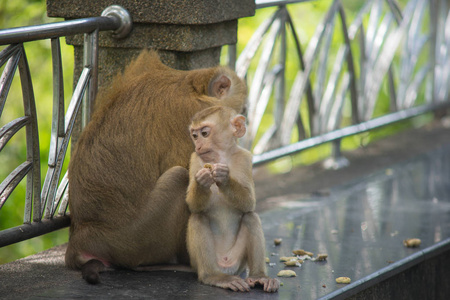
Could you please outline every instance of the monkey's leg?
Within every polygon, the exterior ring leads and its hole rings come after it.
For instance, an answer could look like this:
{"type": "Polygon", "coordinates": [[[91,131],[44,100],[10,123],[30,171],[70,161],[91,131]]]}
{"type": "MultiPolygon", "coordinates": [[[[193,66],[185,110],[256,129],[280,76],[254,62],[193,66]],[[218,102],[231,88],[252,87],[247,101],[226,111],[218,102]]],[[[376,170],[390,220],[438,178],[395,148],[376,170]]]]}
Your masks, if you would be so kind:
{"type": "MultiPolygon", "coordinates": [[[[189,214],[189,210],[185,200],[187,187],[189,180],[189,174],[186,168],[177,166],[171,168],[161,175],[157,181],[152,191],[146,194],[142,202],[140,211],[135,220],[130,225],[131,232],[123,232],[124,235],[133,236],[133,241],[140,241],[138,245],[134,242],[134,254],[139,257],[139,261],[138,265],[147,265],[171,263],[176,263],[189,264],[189,258],[186,246],[186,231],[189,214]]],[[[136,262],[132,262],[132,267],[136,266],[136,262]]]]}
{"type": "Polygon", "coordinates": [[[265,260],[265,240],[259,216],[255,212],[251,212],[244,215],[241,223],[243,227],[247,228],[248,232],[253,233],[247,235],[247,242],[246,255],[249,268],[249,276],[246,280],[250,287],[254,287],[256,285],[262,285],[265,292],[275,292],[278,290],[280,283],[278,279],[272,279],[267,276],[265,260]]]}
{"type": "Polygon", "coordinates": [[[143,265],[174,263],[189,263],[186,245],[186,229],[189,212],[185,200],[185,195],[189,178],[188,171],[181,167],[173,167],[164,173],[158,180],[152,191],[145,193],[136,205],[135,212],[129,222],[122,222],[126,225],[117,226],[114,222],[106,227],[104,223],[95,224],[95,228],[92,224],[77,223],[77,226],[72,226],[72,231],[66,255],[66,266],[82,270],[83,277],[90,283],[99,282],[99,272],[104,271],[100,263],[106,266],[111,265],[132,268],[143,265]],[[98,262],[91,262],[92,258],[98,262]]]}
{"type": "Polygon", "coordinates": [[[249,285],[242,279],[238,276],[224,274],[219,268],[217,261],[213,234],[210,228],[209,221],[203,214],[191,214],[188,224],[188,229],[187,244],[192,266],[197,272],[199,281],[206,284],[232,290],[245,292],[250,290],[249,285]]]}

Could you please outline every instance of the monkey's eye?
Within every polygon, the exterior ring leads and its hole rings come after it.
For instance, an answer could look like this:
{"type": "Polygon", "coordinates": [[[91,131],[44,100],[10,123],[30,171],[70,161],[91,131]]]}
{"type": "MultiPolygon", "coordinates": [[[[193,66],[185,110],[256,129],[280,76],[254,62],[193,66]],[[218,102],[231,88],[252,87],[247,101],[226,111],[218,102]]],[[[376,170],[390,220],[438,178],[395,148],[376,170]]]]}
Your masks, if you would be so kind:
{"type": "Polygon", "coordinates": [[[193,132],[192,137],[195,141],[198,137],[198,134],[197,133],[194,133],[193,132]]]}
{"type": "Polygon", "coordinates": [[[210,132],[210,128],[209,127],[205,127],[201,129],[201,133],[202,137],[204,137],[205,138],[209,136],[210,132]]]}

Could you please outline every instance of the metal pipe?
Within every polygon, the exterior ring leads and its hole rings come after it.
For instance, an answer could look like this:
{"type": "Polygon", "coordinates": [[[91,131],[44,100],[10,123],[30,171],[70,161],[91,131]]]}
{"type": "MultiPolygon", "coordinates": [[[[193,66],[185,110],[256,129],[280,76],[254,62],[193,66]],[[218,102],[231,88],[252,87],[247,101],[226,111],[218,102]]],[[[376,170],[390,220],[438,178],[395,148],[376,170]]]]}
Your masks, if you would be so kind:
{"type": "Polygon", "coordinates": [[[449,101],[436,104],[428,104],[400,111],[380,117],[361,123],[333,131],[289,145],[258,155],[254,155],[253,160],[254,167],[277,159],[287,155],[291,155],[312,147],[329,142],[331,142],[346,137],[371,130],[400,121],[415,117],[425,113],[444,108],[450,107],[449,101]]]}
{"type": "Polygon", "coordinates": [[[106,17],[91,17],[93,18],[88,18],[38,25],[6,29],[0,30],[0,45],[4,45],[18,43],[22,43],[37,40],[47,39],[91,32],[97,29],[102,30],[117,30],[120,26],[120,20],[116,18],[106,17]]]}
{"type": "Polygon", "coordinates": [[[70,225],[70,219],[68,215],[61,217],[57,217],[49,220],[45,220],[38,222],[33,222],[29,224],[25,224],[15,227],[7,229],[1,231],[0,248],[9,245],[22,241],[36,237],[56,230],[61,229],[70,225]]]}
{"type": "Polygon", "coordinates": [[[255,0],[256,8],[257,9],[275,6],[284,6],[288,4],[291,4],[305,2],[312,2],[316,0],[277,0],[255,0]]]}
{"type": "Polygon", "coordinates": [[[114,34],[113,37],[118,38],[126,37],[132,31],[132,22],[131,17],[127,10],[117,5],[113,5],[108,7],[102,12],[102,16],[98,17],[94,17],[58,22],[46,24],[20,27],[0,30],[0,45],[5,45],[60,37],[86,33],[90,33],[96,30],[103,31],[114,30],[114,34]]]}

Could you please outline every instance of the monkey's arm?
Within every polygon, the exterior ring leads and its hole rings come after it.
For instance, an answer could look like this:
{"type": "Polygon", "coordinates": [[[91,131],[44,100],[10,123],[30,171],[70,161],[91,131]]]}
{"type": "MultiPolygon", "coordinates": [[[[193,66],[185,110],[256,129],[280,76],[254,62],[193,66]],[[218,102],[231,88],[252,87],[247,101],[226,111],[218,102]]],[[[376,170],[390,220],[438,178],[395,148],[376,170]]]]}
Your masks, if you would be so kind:
{"type": "Polygon", "coordinates": [[[232,177],[230,177],[228,182],[224,184],[220,185],[219,189],[222,193],[226,195],[227,199],[229,199],[230,203],[237,209],[245,213],[249,212],[254,211],[256,202],[254,189],[253,182],[249,183],[249,182],[245,183],[241,183],[237,180],[232,177]]]}
{"type": "Polygon", "coordinates": [[[218,185],[219,189],[226,197],[235,208],[243,212],[249,212],[254,211],[256,202],[254,184],[252,174],[252,158],[250,152],[242,152],[238,157],[234,157],[235,162],[232,165],[228,179],[218,185]]]}
{"type": "Polygon", "coordinates": [[[198,213],[206,210],[210,203],[211,192],[210,187],[206,187],[200,184],[197,180],[197,175],[202,168],[199,163],[197,157],[194,152],[191,157],[190,171],[189,178],[189,185],[187,191],[186,201],[191,212],[192,213],[198,213]]]}

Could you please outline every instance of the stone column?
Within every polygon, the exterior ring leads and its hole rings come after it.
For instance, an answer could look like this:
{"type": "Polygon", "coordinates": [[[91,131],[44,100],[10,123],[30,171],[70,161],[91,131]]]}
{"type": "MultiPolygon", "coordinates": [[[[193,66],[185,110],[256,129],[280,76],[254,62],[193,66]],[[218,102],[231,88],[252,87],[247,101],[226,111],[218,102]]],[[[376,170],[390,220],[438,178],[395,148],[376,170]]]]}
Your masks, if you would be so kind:
{"type": "MultiPolygon", "coordinates": [[[[214,66],[219,64],[221,46],[228,44],[235,44],[237,40],[237,18],[254,15],[255,9],[254,0],[144,0],[47,0],[47,9],[49,17],[62,17],[66,19],[73,19],[100,16],[103,10],[110,5],[119,5],[128,10],[133,20],[133,29],[129,36],[122,39],[114,39],[110,33],[102,32],[99,36],[99,87],[103,86],[134,57],[144,48],[151,48],[159,50],[164,63],[174,68],[184,70],[214,66]]],[[[75,36],[66,38],[68,44],[74,45],[75,53],[75,76],[79,73],[83,60],[83,36],[75,36]]]]}

